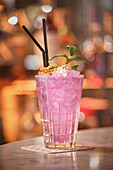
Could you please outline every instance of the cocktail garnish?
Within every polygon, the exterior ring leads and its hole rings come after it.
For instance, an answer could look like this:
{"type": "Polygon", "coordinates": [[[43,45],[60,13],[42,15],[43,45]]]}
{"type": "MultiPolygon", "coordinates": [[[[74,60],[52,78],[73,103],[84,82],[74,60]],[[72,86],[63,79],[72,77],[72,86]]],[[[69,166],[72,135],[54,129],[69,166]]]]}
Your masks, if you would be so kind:
{"type": "Polygon", "coordinates": [[[78,48],[74,46],[66,45],[66,49],[69,51],[71,56],[73,56],[74,55],[77,50],[78,52],[78,48]]]}
{"type": "Polygon", "coordinates": [[[88,64],[88,63],[85,59],[80,56],[76,56],[69,58],[69,62],[74,60],[78,62],[84,62],[88,64]]]}
{"type": "Polygon", "coordinates": [[[49,67],[49,70],[52,70],[58,67],[53,67],[53,65],[50,69],[49,67]]]}
{"type": "Polygon", "coordinates": [[[44,72],[52,72],[52,71],[45,67],[43,67],[39,69],[41,70],[39,71],[44,72]]]}
{"type": "Polygon", "coordinates": [[[53,63],[51,64],[46,68],[48,69],[51,70],[49,69],[54,69],[59,67],[57,64],[53,63]]]}
{"type": "Polygon", "coordinates": [[[68,56],[65,54],[57,54],[57,55],[52,57],[49,61],[53,60],[54,58],[61,57],[65,57],[68,61],[68,56]]]}
{"type": "MultiPolygon", "coordinates": [[[[39,72],[38,75],[41,75],[42,74],[55,76],[56,75],[65,75],[63,76],[70,74],[72,74],[72,72],[68,72],[68,70],[72,71],[73,70],[77,71],[77,70],[79,66],[80,65],[75,65],[71,67],[69,64],[69,62],[74,61],[74,60],[78,62],[84,62],[88,64],[88,62],[82,57],[74,54],[78,51],[78,48],[74,46],[71,46],[67,45],[66,48],[67,51],[68,49],[70,56],[68,56],[65,54],[59,54],[52,57],[49,61],[50,65],[46,68],[47,67],[42,67],[39,72]],[[53,59],[58,57],[62,57],[66,58],[66,62],[65,65],[59,66],[50,60],[54,60],[53,59]]],[[[73,72],[73,74],[79,74],[80,72],[77,73],[73,72]]]]}
{"type": "Polygon", "coordinates": [[[80,65],[75,65],[70,68],[73,70],[77,70],[77,69],[79,66],[80,65]]]}
{"type": "MultiPolygon", "coordinates": [[[[70,62],[76,60],[74,61],[80,62],[84,62],[88,64],[88,63],[83,57],[79,56],[73,56],[78,50],[78,48],[74,46],[71,46],[67,45],[66,48],[69,52],[70,54],[69,58],[66,54],[59,54],[55,56],[53,56],[50,60],[50,61],[54,59],[54,58],[61,57],[65,57],[66,59],[66,64],[68,64],[70,62]]],[[[80,66],[78,65],[74,66],[72,66],[71,69],[74,70],[78,70],[76,69],[80,66]]]]}

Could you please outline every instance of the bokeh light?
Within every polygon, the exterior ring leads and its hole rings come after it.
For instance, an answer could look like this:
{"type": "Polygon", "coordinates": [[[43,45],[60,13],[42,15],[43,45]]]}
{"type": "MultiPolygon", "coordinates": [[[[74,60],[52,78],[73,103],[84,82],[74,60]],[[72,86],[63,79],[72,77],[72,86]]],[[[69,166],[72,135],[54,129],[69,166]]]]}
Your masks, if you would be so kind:
{"type": "Polygon", "coordinates": [[[18,21],[18,18],[15,16],[13,16],[8,19],[8,23],[10,23],[12,25],[16,25],[18,21]]]}
{"type": "Polygon", "coordinates": [[[48,13],[52,11],[52,6],[48,5],[43,5],[41,8],[43,12],[48,13]]]}

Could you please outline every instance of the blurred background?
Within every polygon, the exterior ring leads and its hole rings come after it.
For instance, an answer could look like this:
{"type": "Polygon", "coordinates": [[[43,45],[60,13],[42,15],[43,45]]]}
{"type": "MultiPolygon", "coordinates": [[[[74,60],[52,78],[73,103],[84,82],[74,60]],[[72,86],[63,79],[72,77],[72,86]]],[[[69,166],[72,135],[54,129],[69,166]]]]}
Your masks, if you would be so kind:
{"type": "MultiPolygon", "coordinates": [[[[85,75],[81,105],[81,112],[79,129],[86,129],[111,126],[113,125],[113,108],[112,104],[113,100],[113,0],[46,0],[0,0],[0,144],[26,139],[42,135],[42,129],[37,98],[36,88],[34,76],[43,64],[42,55],[39,50],[22,28],[22,24],[26,26],[41,45],[44,46],[43,41],[42,22],[42,18],[45,18],[47,23],[47,34],[49,53],[50,58],[56,54],[65,52],[64,46],[68,44],[75,45],[80,49],[79,53],[89,62],[89,66],[83,63],[79,63],[80,65],[79,71],[85,75]]],[[[56,59],[55,62],[60,65],[63,62],[62,59],[56,59]]]]}

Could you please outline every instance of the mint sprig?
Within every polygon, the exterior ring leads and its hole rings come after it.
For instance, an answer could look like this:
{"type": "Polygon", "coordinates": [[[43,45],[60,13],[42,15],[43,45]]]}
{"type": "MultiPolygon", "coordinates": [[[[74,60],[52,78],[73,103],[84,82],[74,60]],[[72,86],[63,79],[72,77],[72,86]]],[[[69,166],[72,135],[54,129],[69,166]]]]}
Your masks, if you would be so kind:
{"type": "Polygon", "coordinates": [[[70,68],[73,70],[77,70],[79,66],[80,68],[80,65],[79,65],[75,65],[70,68]]]}
{"type": "MultiPolygon", "coordinates": [[[[65,54],[59,54],[55,56],[53,56],[50,60],[50,61],[54,59],[54,58],[61,57],[65,57],[66,59],[66,64],[68,64],[70,62],[76,60],[74,61],[80,62],[84,62],[88,64],[88,63],[83,57],[79,56],[72,56],[75,55],[75,54],[78,50],[78,48],[74,46],[66,45],[66,50],[68,50],[70,55],[70,57],[69,57],[65,54]]],[[[79,66],[80,65],[74,65],[76,66],[72,66],[71,69],[73,70],[77,70],[79,66]]]]}
{"type": "Polygon", "coordinates": [[[68,61],[68,56],[65,54],[59,54],[57,55],[52,57],[49,61],[53,60],[54,58],[61,57],[65,57],[68,61]]]}
{"type": "Polygon", "coordinates": [[[69,60],[69,62],[74,60],[78,62],[84,62],[88,64],[88,63],[85,59],[80,56],[73,56],[75,57],[71,57],[69,60]]]}
{"type": "Polygon", "coordinates": [[[51,70],[56,68],[58,67],[53,67],[53,66],[50,68],[48,69],[51,70]]]}
{"type": "Polygon", "coordinates": [[[79,49],[74,46],[72,46],[66,45],[66,49],[69,51],[71,56],[73,56],[74,55],[76,51],[79,51],[77,50],[79,49]]]}

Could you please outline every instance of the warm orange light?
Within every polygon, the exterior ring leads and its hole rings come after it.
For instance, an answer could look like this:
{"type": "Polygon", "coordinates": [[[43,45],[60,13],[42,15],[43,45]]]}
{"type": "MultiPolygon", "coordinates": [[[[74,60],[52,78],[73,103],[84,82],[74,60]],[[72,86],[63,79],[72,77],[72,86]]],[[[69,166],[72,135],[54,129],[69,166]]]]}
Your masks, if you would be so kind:
{"type": "Polygon", "coordinates": [[[68,31],[68,28],[65,24],[64,26],[58,27],[58,33],[61,35],[66,35],[68,31]]]}
{"type": "Polygon", "coordinates": [[[37,111],[34,115],[34,117],[38,124],[41,125],[41,119],[39,111],[38,113],[37,111]]]}
{"type": "Polygon", "coordinates": [[[30,23],[27,17],[24,9],[18,9],[15,13],[15,14],[18,18],[18,22],[20,26],[25,25],[26,25],[27,29],[28,28],[30,27],[30,23]]]}
{"type": "Polygon", "coordinates": [[[0,45],[0,53],[3,58],[7,61],[11,60],[12,58],[13,60],[13,55],[9,48],[8,48],[4,42],[1,42],[0,45]]]}
{"type": "Polygon", "coordinates": [[[110,77],[106,79],[105,83],[105,87],[109,88],[113,88],[113,78],[111,77],[110,77]]]}
{"type": "Polygon", "coordinates": [[[102,87],[103,85],[103,80],[102,79],[98,77],[98,78],[84,79],[83,85],[83,89],[97,89],[102,87]]]}
{"type": "Polygon", "coordinates": [[[13,96],[13,88],[10,86],[6,86],[2,88],[1,95],[2,101],[1,99],[2,105],[2,112],[1,112],[2,114],[3,128],[5,140],[8,142],[12,142],[18,140],[19,132],[20,128],[19,130],[19,119],[20,117],[18,105],[17,98],[14,94],[13,96]]]}
{"type": "Polygon", "coordinates": [[[17,80],[12,83],[13,93],[16,94],[20,95],[24,94],[28,95],[26,94],[30,94],[35,91],[36,91],[36,84],[35,80],[18,80],[20,81],[17,80]]]}
{"type": "Polygon", "coordinates": [[[105,110],[109,108],[110,106],[110,105],[109,101],[105,99],[102,99],[90,98],[85,97],[81,99],[81,108],[88,108],[94,110],[105,110]]]}
{"type": "Polygon", "coordinates": [[[109,12],[104,12],[103,19],[103,23],[105,32],[112,32],[112,23],[113,25],[112,20],[112,14],[109,12]]]}
{"type": "Polygon", "coordinates": [[[0,7],[0,11],[1,13],[4,9],[4,5],[1,4],[0,7]]]}
{"type": "Polygon", "coordinates": [[[4,15],[3,14],[0,22],[0,26],[2,30],[9,33],[9,32],[13,32],[12,31],[14,27],[14,26],[8,23],[8,19],[10,19],[6,16],[4,15]]]}
{"type": "Polygon", "coordinates": [[[92,76],[89,80],[92,87],[96,89],[97,88],[101,88],[104,84],[104,82],[102,78],[95,74],[95,75],[92,76]]]}

